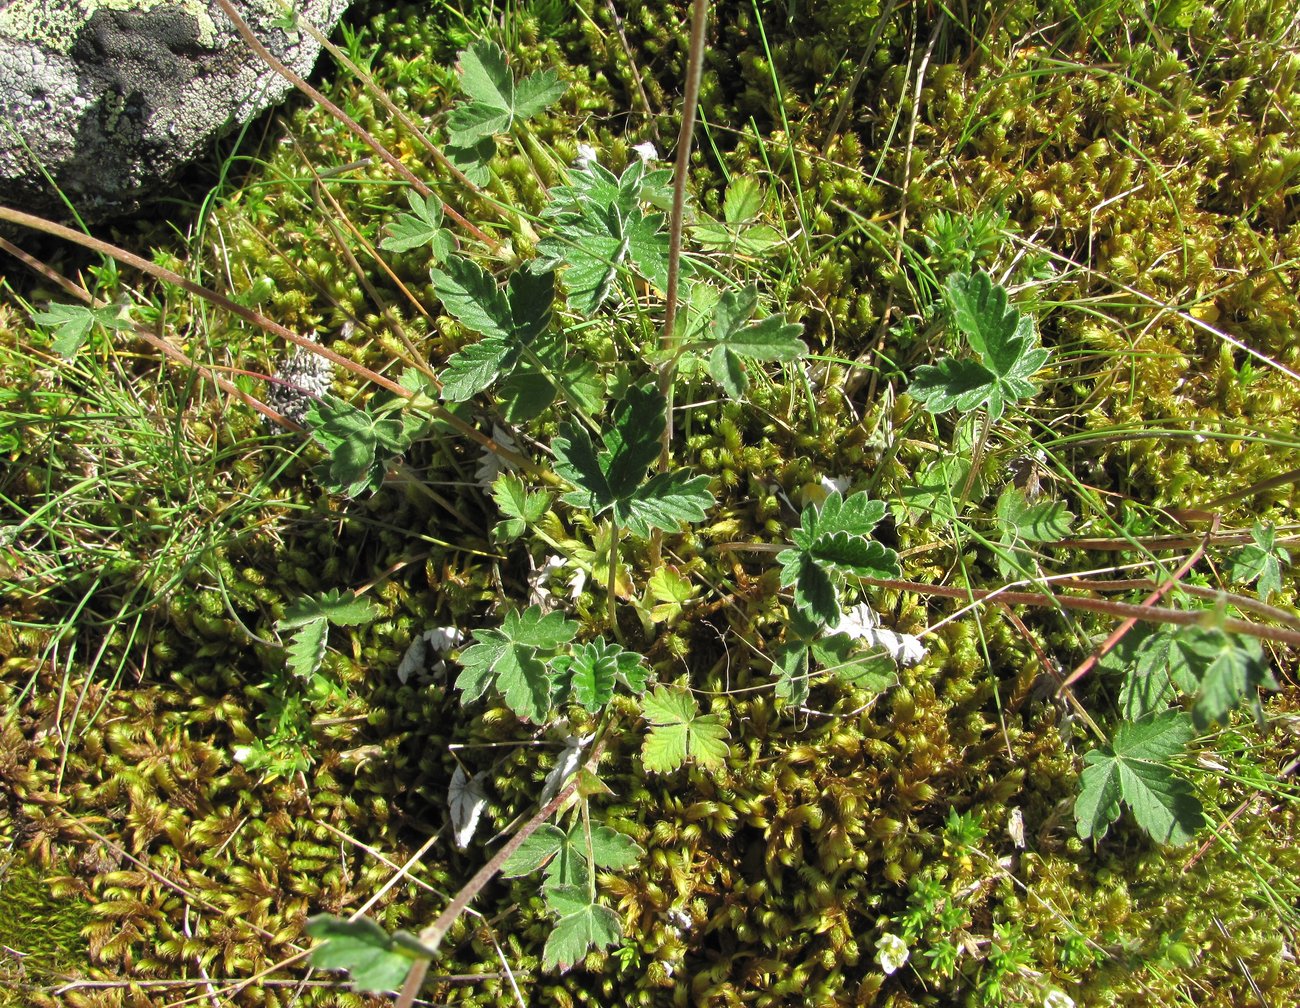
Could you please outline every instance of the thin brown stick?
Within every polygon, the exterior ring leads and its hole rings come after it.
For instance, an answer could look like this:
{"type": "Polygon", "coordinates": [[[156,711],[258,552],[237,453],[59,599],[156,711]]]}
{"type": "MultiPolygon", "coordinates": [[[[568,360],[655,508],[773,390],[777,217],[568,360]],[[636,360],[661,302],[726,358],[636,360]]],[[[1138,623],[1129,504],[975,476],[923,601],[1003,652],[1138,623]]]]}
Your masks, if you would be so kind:
{"type": "MultiPolygon", "coordinates": [[[[671,348],[677,307],[682,237],[684,222],[687,177],[701,80],[709,0],[694,0],[686,79],[684,88],[682,118],[677,147],[670,221],[668,272],[664,323],[660,346],[666,353],[671,348]]],[[[660,365],[659,383],[660,390],[668,401],[667,420],[662,440],[661,469],[666,468],[673,427],[672,409],[673,365],[670,357],[660,365]]]]}
{"type": "MultiPolygon", "coordinates": [[[[1135,617],[1140,620],[1187,626],[1201,625],[1206,614],[1202,612],[1139,605],[1108,600],[1065,596],[1048,592],[1040,593],[966,588],[929,584],[899,579],[859,577],[861,583],[875,587],[912,593],[923,596],[935,596],[967,601],[999,601],[1015,605],[1049,606],[1065,609],[1091,612],[1121,618],[1135,617]]],[[[1300,631],[1263,625],[1226,616],[1219,625],[1226,631],[1300,647],[1300,631]]]]}
{"type": "MultiPolygon", "coordinates": [[[[1094,667],[1109,651],[1113,649],[1142,617],[1134,615],[1123,620],[1097,649],[1080,663],[1058,688],[1058,693],[1071,685],[1094,667]]],[[[1140,608],[1153,607],[1170,592],[1173,588],[1203,557],[1206,543],[1218,526],[1217,515],[1206,536],[1191,554],[1183,561],[1170,579],[1156,587],[1141,604],[1140,608]]]]}
{"type": "MultiPolygon", "coordinates": [[[[577,791],[579,781],[576,773],[568,784],[517,831],[503,847],[465,884],[438,918],[420,932],[419,938],[422,944],[436,951],[441,942],[456,920],[469,904],[497,873],[508,858],[539,828],[570,800],[577,791]]],[[[410,1008],[419,992],[431,963],[431,959],[421,959],[414,964],[395,1002],[395,1008],[410,1008]]],[[[603,746],[598,743],[584,765],[591,768],[599,759],[603,746]]]]}
{"type": "MultiPolygon", "coordinates": [[[[282,76],[333,116],[376,153],[382,160],[426,197],[434,195],[431,189],[355,120],[281,61],[264,46],[229,0],[216,0],[219,5],[248,45],[271,69],[282,76]]],[[[444,204],[444,212],[475,237],[495,249],[499,243],[468,221],[453,208],[444,204]]]]}

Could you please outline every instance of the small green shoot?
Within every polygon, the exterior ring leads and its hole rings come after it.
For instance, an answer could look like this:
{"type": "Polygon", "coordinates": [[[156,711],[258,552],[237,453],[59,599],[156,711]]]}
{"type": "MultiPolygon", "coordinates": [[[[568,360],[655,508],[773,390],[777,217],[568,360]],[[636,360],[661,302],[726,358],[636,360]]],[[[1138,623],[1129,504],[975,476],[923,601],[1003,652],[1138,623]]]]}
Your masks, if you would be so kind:
{"type": "Polygon", "coordinates": [[[837,491],[830,494],[820,508],[811,505],[803,510],[800,528],[793,531],[791,536],[794,546],[779,553],[777,559],[782,566],[781,587],[794,586],[795,605],[800,612],[828,626],[837,622],[841,613],[839,592],[846,577],[852,575],[886,578],[897,577],[900,572],[897,553],[868,537],[887,509],[883,502],[870,500],[864,491],[843,499],[837,491]]]}
{"type": "Polygon", "coordinates": [[[403,252],[428,245],[433,263],[441,262],[454,251],[455,241],[451,233],[442,227],[443,212],[441,202],[436,195],[425,197],[412,189],[406,191],[406,198],[411,209],[410,213],[399,213],[388,229],[388,234],[380,243],[380,249],[395,252],[403,252]]]}
{"type": "Polygon", "coordinates": [[[908,392],[933,414],[955,409],[965,413],[984,406],[991,421],[999,420],[1007,406],[1034,394],[1038,387],[1029,380],[1046,362],[1050,352],[1035,345],[1034,321],[1007,304],[1007,291],[984,272],[969,276],[958,272],[949,277],[945,289],[947,305],[957,326],[979,359],[942,358],[937,365],[919,366],[908,392]]]}

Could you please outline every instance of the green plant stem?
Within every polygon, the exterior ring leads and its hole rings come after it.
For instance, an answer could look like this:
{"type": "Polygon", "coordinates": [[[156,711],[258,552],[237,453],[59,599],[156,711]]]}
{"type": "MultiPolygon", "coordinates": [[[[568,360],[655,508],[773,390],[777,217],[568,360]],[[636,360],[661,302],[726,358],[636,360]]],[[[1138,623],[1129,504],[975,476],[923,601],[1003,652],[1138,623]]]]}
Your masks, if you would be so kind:
{"type": "Polygon", "coordinates": [[[607,616],[611,630],[615,639],[620,645],[624,644],[618,622],[616,604],[617,573],[619,557],[618,539],[619,531],[616,519],[611,516],[609,523],[610,540],[609,549],[607,583],[607,616]]]}

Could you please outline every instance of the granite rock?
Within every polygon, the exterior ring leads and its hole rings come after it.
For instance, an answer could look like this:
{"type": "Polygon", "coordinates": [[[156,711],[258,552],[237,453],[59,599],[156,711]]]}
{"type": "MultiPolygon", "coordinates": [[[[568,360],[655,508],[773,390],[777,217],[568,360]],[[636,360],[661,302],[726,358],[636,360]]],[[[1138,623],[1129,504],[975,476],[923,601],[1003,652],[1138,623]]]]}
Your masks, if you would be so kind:
{"type": "MultiPolygon", "coordinates": [[[[161,193],[176,173],[225,130],[244,123],[286,95],[293,85],[269,68],[247,45],[214,0],[0,0],[0,204],[45,214],[67,216],[67,211],[50,178],[86,219],[95,220],[134,209],[161,193]]],[[[234,0],[234,5],[268,49],[299,74],[309,73],[320,46],[303,31],[283,27],[284,12],[279,0],[234,0]]],[[[351,0],[297,0],[299,15],[328,33],[351,0]]]]}

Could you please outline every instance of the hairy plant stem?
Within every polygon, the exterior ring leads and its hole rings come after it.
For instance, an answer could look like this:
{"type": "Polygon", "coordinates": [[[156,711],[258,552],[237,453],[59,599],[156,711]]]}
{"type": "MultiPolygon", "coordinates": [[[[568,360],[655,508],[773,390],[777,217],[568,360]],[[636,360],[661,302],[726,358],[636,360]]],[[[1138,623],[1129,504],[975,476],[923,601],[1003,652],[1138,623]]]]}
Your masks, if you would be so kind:
{"type": "Polygon", "coordinates": [[[618,539],[619,531],[617,520],[611,516],[609,523],[610,542],[609,547],[607,583],[606,587],[607,593],[606,603],[607,607],[607,616],[611,630],[616,640],[620,645],[624,644],[618,622],[616,604],[617,574],[619,556],[618,539]]]}
{"type": "MultiPolygon", "coordinates": [[[[692,23],[683,100],[682,120],[677,146],[670,220],[668,273],[664,322],[660,345],[665,356],[670,356],[676,317],[687,178],[701,79],[709,0],[694,0],[692,8],[692,23]]],[[[673,390],[674,366],[666,361],[659,369],[659,387],[667,402],[667,417],[661,445],[660,470],[666,472],[673,427],[673,390]]]]}
{"type": "MultiPolygon", "coordinates": [[[[435,953],[455,921],[475,897],[500,870],[505,861],[534,833],[568,802],[579,789],[579,777],[576,773],[568,784],[517,831],[495,855],[465,884],[438,918],[420,932],[419,941],[435,953]]],[[[420,959],[412,967],[395,1002],[395,1008],[410,1008],[419,992],[432,960],[420,959]]],[[[584,766],[592,767],[598,762],[603,746],[597,742],[584,766]]]]}

